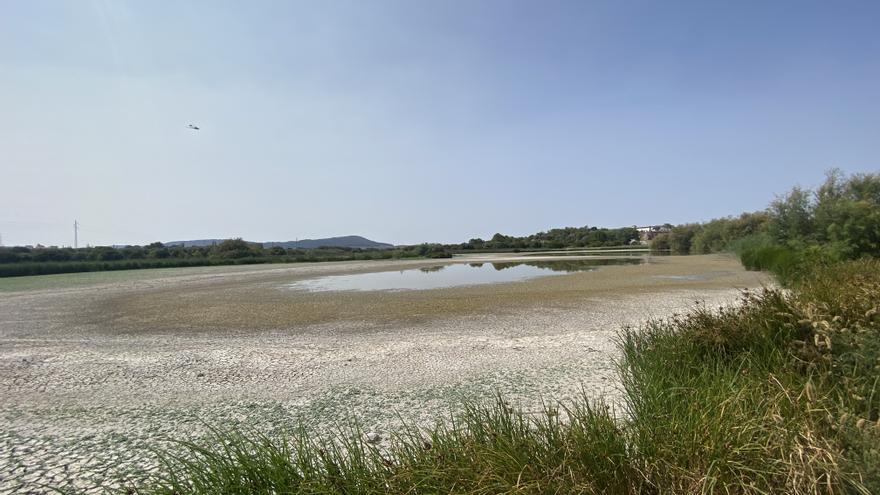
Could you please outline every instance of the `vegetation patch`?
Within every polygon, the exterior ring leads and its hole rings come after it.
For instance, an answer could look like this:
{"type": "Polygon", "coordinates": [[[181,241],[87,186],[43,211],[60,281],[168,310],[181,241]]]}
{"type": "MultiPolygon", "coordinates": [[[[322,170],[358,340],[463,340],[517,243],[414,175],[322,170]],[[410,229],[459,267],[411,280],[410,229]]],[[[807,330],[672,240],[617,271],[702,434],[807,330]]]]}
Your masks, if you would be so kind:
{"type": "Polygon", "coordinates": [[[369,249],[334,247],[325,247],[305,249],[275,246],[267,249],[258,244],[247,242],[239,238],[226,240],[210,246],[166,246],[159,242],[144,246],[71,248],[43,247],[0,247],[0,277],[7,277],[69,273],[158,268],[308,262],[371,260],[411,258],[448,258],[452,255],[442,246],[434,244],[424,244],[391,249],[369,249]]]}
{"type": "Polygon", "coordinates": [[[702,254],[727,250],[732,250],[740,255],[745,265],[750,268],[769,269],[785,276],[807,257],[813,260],[834,261],[858,258],[864,256],[880,257],[880,174],[856,174],[846,178],[840,170],[830,170],[823,184],[814,190],[795,187],[788,193],[772,202],[766,210],[733,217],[723,218],[700,224],[696,223],[675,226],[667,233],[659,234],[651,244],[652,250],[677,254],[702,254]]]}

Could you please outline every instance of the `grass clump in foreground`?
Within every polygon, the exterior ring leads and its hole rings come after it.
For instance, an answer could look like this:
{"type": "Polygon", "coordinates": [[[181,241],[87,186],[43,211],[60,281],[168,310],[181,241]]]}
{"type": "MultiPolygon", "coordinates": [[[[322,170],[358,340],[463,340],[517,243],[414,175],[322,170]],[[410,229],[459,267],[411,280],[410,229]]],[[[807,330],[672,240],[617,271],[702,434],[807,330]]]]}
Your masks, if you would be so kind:
{"type": "Polygon", "coordinates": [[[263,493],[360,494],[387,493],[608,493],[880,493],[880,372],[880,261],[864,260],[829,266],[816,265],[791,282],[790,291],[771,290],[745,295],[740,307],[714,310],[699,308],[689,314],[621,331],[620,375],[624,393],[623,411],[617,415],[599,401],[583,400],[547,408],[539,415],[527,415],[508,406],[501,398],[491,405],[469,405],[457,419],[426,431],[407,430],[399,434],[387,452],[370,445],[354,430],[321,440],[301,433],[278,439],[249,433],[219,433],[202,444],[182,443],[177,450],[163,452],[160,470],[134,490],[140,493],[175,494],[263,493]]]}

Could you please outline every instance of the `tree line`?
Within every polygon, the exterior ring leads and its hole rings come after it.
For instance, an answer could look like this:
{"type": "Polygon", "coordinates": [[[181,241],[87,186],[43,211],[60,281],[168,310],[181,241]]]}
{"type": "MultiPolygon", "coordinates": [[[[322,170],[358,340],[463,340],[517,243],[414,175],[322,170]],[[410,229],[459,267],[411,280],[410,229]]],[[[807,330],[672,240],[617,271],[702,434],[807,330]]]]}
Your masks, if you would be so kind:
{"type": "Polygon", "coordinates": [[[264,249],[260,243],[252,243],[237,238],[225,240],[210,246],[197,246],[165,245],[157,241],[145,246],[101,246],[81,248],[35,247],[0,247],[0,277],[95,271],[153,268],[247,264],[393,259],[422,257],[429,258],[451,257],[451,253],[440,244],[424,244],[387,249],[369,249],[338,247],[322,247],[309,249],[274,247],[264,249]]]}
{"type": "Polygon", "coordinates": [[[167,245],[157,242],[142,246],[99,246],[82,248],[30,246],[0,247],[0,277],[94,271],[152,268],[247,264],[363,260],[414,258],[449,258],[456,252],[558,249],[566,248],[618,246],[628,244],[639,238],[635,227],[612,229],[585,226],[560,228],[520,237],[496,233],[489,241],[477,238],[458,244],[425,243],[386,249],[371,249],[336,247],[302,248],[264,247],[259,243],[251,243],[240,238],[230,239],[208,246],[167,245]]]}
{"type": "Polygon", "coordinates": [[[702,254],[728,250],[739,251],[760,249],[775,250],[783,249],[832,260],[854,259],[865,256],[880,256],[880,174],[866,173],[847,176],[838,169],[827,172],[825,181],[816,189],[796,187],[774,201],[763,211],[744,213],[737,217],[720,218],[701,224],[694,223],[675,226],[667,233],[658,235],[652,242],[652,249],[658,251],[667,250],[675,254],[702,254]]]}
{"type": "MultiPolygon", "coordinates": [[[[846,176],[837,169],[828,172],[825,182],[814,190],[797,187],[774,201],[765,210],[698,223],[668,226],[670,231],[656,235],[651,244],[652,251],[676,254],[702,254],[730,250],[736,251],[749,267],[770,268],[767,263],[793,263],[804,256],[823,257],[834,261],[880,255],[880,175],[869,173],[846,176]]],[[[497,233],[487,240],[476,238],[457,244],[426,243],[389,249],[369,249],[326,247],[310,249],[274,247],[269,248],[240,239],[229,239],[210,246],[165,245],[159,242],[143,246],[70,248],[42,247],[0,247],[0,277],[86,271],[213,265],[388,259],[403,258],[449,258],[453,253],[611,247],[629,245],[639,241],[639,233],[635,227],[607,228],[585,226],[560,228],[525,236],[511,236],[497,233]]]]}
{"type": "Polygon", "coordinates": [[[467,242],[456,245],[448,245],[449,248],[463,251],[480,250],[501,250],[510,249],[533,250],[573,248],[608,247],[627,245],[639,239],[639,233],[635,227],[613,228],[585,227],[573,227],[557,228],[522,237],[504,235],[497,232],[490,240],[484,240],[479,238],[471,239],[467,242]]]}

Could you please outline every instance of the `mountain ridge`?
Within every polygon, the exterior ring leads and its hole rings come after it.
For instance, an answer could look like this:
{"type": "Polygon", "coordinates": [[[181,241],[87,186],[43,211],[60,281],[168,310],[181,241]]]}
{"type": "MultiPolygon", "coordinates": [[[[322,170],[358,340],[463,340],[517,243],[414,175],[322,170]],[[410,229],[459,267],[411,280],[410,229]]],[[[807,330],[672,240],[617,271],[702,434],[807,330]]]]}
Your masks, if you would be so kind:
{"type": "MultiPolygon", "coordinates": [[[[287,249],[291,248],[310,249],[321,247],[337,247],[367,249],[389,249],[394,248],[393,244],[385,243],[374,241],[358,235],[349,235],[325,238],[313,239],[304,239],[292,241],[272,241],[260,242],[246,241],[262,245],[263,248],[269,248],[279,246],[287,249]]],[[[165,246],[179,246],[188,247],[199,246],[210,246],[224,241],[226,239],[196,239],[192,240],[182,240],[165,242],[165,246]]]]}

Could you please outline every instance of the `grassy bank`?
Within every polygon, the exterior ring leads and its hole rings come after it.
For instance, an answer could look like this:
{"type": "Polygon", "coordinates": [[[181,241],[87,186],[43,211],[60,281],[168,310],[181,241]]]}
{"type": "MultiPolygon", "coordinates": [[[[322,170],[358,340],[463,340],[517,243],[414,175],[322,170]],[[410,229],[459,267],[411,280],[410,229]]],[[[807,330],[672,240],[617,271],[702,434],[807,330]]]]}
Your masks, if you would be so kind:
{"type": "Polygon", "coordinates": [[[303,250],[290,250],[292,254],[280,255],[265,255],[227,258],[221,257],[157,258],[107,260],[51,261],[0,263],[0,277],[10,277],[57,274],[162,268],[181,268],[185,267],[247,265],[314,262],[354,261],[417,258],[433,258],[452,257],[446,253],[442,256],[432,253],[423,253],[417,250],[363,250],[324,248],[303,250]]]}
{"type": "Polygon", "coordinates": [[[0,277],[8,277],[108,271],[160,268],[176,268],[206,266],[220,266],[309,262],[365,260],[390,259],[394,258],[392,253],[376,252],[361,253],[357,252],[328,254],[324,253],[305,254],[301,256],[258,257],[225,259],[219,258],[139,259],[99,261],[25,262],[20,263],[0,264],[0,277]]]}
{"type": "Polygon", "coordinates": [[[880,314],[880,261],[863,260],[844,263],[800,265],[798,274],[788,277],[789,291],[771,290],[744,295],[741,306],[720,310],[700,308],[689,314],[620,331],[620,377],[625,399],[619,411],[588,399],[548,406],[542,414],[526,416],[500,399],[493,404],[471,405],[461,415],[428,431],[399,431],[389,451],[380,451],[353,427],[331,438],[319,438],[303,432],[268,438],[256,432],[220,432],[198,444],[183,444],[161,454],[162,466],[150,479],[131,488],[140,493],[361,493],[880,493],[880,383],[880,314]]]}

